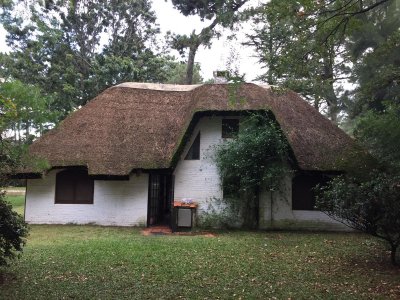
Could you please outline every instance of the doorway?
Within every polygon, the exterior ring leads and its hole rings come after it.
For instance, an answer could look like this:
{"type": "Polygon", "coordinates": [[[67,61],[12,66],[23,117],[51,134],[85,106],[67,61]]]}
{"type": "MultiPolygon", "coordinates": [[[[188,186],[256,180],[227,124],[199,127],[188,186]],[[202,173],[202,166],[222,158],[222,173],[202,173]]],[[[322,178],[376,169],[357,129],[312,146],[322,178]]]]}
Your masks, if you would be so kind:
{"type": "Polygon", "coordinates": [[[173,188],[174,184],[173,175],[168,173],[149,173],[149,188],[148,211],[148,218],[147,222],[148,226],[162,225],[166,225],[170,226],[172,210],[173,200],[173,188]]]}

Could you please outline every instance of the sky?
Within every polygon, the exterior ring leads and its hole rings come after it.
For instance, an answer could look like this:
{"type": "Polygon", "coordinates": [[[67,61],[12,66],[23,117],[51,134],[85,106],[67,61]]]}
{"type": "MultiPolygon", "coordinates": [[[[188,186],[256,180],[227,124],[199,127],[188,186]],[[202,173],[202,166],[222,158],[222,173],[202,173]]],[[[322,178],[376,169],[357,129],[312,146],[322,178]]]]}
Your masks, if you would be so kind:
{"type": "MultiPolygon", "coordinates": [[[[253,50],[248,47],[241,46],[241,42],[245,40],[245,35],[251,31],[251,24],[244,24],[242,29],[237,34],[237,40],[232,41],[228,41],[226,32],[220,39],[213,39],[212,44],[210,49],[201,46],[196,56],[195,61],[201,64],[201,75],[206,80],[212,78],[213,71],[220,70],[226,70],[228,62],[232,56],[233,52],[235,64],[233,67],[237,67],[240,73],[245,75],[246,81],[254,81],[255,78],[263,73],[253,50]]],[[[195,29],[197,34],[203,28],[207,26],[209,22],[201,22],[200,18],[196,16],[185,17],[177,10],[173,8],[170,1],[160,0],[153,0],[153,7],[157,16],[157,21],[160,26],[162,36],[168,31],[179,34],[189,34],[195,29]]],[[[5,42],[5,38],[6,32],[0,24],[0,53],[8,50],[5,42]]],[[[173,51],[172,54],[181,59],[177,51],[173,51]]]]}
{"type": "MultiPolygon", "coordinates": [[[[236,63],[240,73],[246,75],[246,81],[252,81],[263,72],[260,67],[252,49],[242,46],[241,42],[245,40],[245,34],[251,32],[251,24],[244,24],[242,29],[238,32],[236,41],[228,41],[226,32],[220,39],[214,39],[210,49],[201,46],[198,52],[195,60],[200,63],[202,71],[203,78],[206,79],[212,78],[213,71],[220,70],[225,70],[231,53],[232,48],[237,55],[236,63]]],[[[201,22],[200,18],[196,16],[192,16],[186,17],[173,8],[171,3],[164,0],[153,0],[153,8],[156,12],[162,33],[166,33],[168,30],[174,33],[183,34],[190,34],[195,29],[197,34],[200,30],[205,27],[211,22],[201,22]]]]}

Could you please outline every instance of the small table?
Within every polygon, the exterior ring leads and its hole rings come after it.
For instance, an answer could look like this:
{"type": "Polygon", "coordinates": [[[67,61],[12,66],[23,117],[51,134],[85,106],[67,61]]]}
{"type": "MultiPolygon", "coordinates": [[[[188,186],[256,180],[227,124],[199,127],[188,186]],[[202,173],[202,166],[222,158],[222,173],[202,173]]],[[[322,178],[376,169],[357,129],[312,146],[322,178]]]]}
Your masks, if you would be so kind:
{"type": "Polygon", "coordinates": [[[172,229],[173,231],[184,230],[190,230],[193,226],[193,219],[195,211],[197,208],[198,204],[193,202],[191,203],[187,203],[180,201],[174,201],[173,206],[173,224],[172,229]]]}

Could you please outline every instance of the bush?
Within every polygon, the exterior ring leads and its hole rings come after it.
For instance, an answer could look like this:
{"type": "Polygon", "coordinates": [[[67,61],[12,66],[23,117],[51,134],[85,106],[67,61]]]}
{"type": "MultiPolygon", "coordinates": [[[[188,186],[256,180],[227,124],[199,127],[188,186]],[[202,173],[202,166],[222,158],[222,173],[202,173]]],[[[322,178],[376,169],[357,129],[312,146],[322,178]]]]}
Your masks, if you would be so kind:
{"type": "Polygon", "coordinates": [[[400,244],[400,176],[373,171],[367,180],[360,181],[353,177],[345,176],[341,176],[334,179],[326,186],[317,188],[318,193],[316,205],[319,210],[323,211],[333,218],[343,223],[352,228],[380,238],[388,242],[391,249],[391,260],[394,265],[398,264],[396,257],[396,251],[400,244]]]}
{"type": "Polygon", "coordinates": [[[8,261],[17,257],[18,257],[17,253],[22,251],[28,231],[27,224],[24,222],[23,217],[18,214],[12,210],[12,206],[5,200],[5,194],[0,192],[0,266],[7,265],[8,261]]]}
{"type": "Polygon", "coordinates": [[[240,215],[238,215],[237,211],[233,205],[227,205],[227,201],[222,199],[216,198],[212,198],[207,201],[208,203],[207,208],[203,211],[198,216],[197,222],[198,226],[205,228],[214,228],[225,229],[238,228],[242,226],[242,221],[240,215]]]}
{"type": "Polygon", "coordinates": [[[243,120],[237,138],[228,141],[218,146],[216,150],[214,159],[220,175],[223,186],[224,195],[223,202],[230,207],[233,212],[243,220],[243,227],[252,228],[258,228],[259,193],[263,187],[269,190],[274,190],[278,189],[284,177],[288,174],[288,170],[286,166],[289,158],[289,147],[286,139],[283,133],[275,121],[266,113],[254,113],[243,120]]]}

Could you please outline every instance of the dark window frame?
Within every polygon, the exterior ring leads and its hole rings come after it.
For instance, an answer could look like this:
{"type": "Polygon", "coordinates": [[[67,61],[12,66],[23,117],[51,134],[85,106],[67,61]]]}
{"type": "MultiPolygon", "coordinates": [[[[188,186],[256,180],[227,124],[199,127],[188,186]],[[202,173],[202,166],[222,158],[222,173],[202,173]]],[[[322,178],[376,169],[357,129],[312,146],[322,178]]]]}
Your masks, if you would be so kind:
{"type": "Polygon", "coordinates": [[[226,118],[222,119],[222,131],[221,129],[222,134],[222,138],[236,138],[239,132],[239,124],[240,120],[238,119],[229,118],[226,118]]]}
{"type": "Polygon", "coordinates": [[[315,208],[316,196],[314,189],[318,185],[324,186],[332,178],[326,174],[300,174],[292,178],[292,210],[315,211],[319,211],[315,208]]]}
{"type": "Polygon", "coordinates": [[[55,193],[55,197],[54,204],[94,204],[94,180],[89,177],[87,170],[83,169],[74,169],[66,169],[61,171],[56,174],[55,193]],[[69,193],[69,196],[65,195],[69,193]]]}
{"type": "Polygon", "coordinates": [[[192,143],[184,159],[185,160],[200,160],[200,145],[201,136],[199,131],[192,143]]]}

